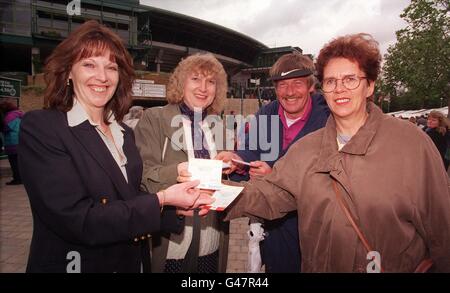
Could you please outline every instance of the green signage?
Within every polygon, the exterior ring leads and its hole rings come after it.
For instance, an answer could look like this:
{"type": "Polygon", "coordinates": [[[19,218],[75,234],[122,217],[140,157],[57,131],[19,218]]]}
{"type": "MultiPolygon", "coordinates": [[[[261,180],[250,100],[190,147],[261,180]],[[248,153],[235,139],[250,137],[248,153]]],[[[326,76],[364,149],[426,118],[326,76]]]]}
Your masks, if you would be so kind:
{"type": "Polygon", "coordinates": [[[13,79],[0,76],[0,97],[5,97],[20,98],[21,92],[21,80],[13,79]]]}

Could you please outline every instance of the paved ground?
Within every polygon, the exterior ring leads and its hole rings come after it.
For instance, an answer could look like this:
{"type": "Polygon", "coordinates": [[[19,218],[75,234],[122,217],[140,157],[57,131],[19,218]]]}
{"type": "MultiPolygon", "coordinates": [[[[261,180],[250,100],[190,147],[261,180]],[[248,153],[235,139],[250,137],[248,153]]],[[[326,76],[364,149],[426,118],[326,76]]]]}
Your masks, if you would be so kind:
{"type": "MultiPolygon", "coordinates": [[[[13,186],[8,186],[4,184],[12,179],[8,161],[4,159],[0,161],[0,273],[6,272],[10,273],[21,272],[25,272],[32,232],[32,218],[28,199],[25,191],[23,185],[13,186]]],[[[248,230],[248,219],[243,218],[232,221],[230,227],[230,241],[227,272],[237,273],[246,271],[248,246],[246,231],[248,230]]]]}
{"type": "MultiPolygon", "coordinates": [[[[25,191],[23,185],[13,186],[8,186],[4,184],[11,179],[11,173],[8,161],[3,158],[0,162],[0,273],[6,272],[10,273],[17,272],[25,272],[32,232],[32,218],[28,199],[25,191]]],[[[231,221],[230,230],[230,237],[227,272],[234,273],[239,273],[246,272],[248,248],[248,241],[246,233],[248,229],[248,219],[242,218],[231,221]]]]}
{"type": "Polygon", "coordinates": [[[11,180],[10,175],[10,171],[8,161],[4,159],[0,161],[0,272],[24,272],[26,267],[29,247],[32,231],[32,219],[28,199],[24,190],[23,185],[9,186],[5,185],[6,182],[11,180]]]}

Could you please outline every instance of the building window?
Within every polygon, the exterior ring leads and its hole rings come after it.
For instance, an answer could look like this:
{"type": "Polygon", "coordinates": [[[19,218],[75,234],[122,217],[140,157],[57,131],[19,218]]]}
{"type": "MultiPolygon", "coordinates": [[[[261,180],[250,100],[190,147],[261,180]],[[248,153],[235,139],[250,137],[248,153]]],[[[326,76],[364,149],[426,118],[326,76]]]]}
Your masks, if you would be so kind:
{"type": "Polygon", "coordinates": [[[0,33],[5,33],[9,34],[18,35],[30,36],[31,32],[31,11],[30,4],[23,1],[8,1],[0,0],[0,33]]]}

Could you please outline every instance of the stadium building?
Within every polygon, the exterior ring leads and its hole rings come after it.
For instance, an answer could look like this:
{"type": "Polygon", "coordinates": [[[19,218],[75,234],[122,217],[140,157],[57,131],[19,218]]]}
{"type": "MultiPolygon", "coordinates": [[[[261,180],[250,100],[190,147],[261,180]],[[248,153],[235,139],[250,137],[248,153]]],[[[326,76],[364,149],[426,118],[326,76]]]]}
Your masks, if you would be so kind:
{"type": "MultiPolygon", "coordinates": [[[[300,47],[289,47],[271,48],[252,38],[227,28],[205,21],[184,15],[140,4],[138,0],[123,1],[119,0],[105,0],[101,1],[87,0],[70,1],[56,0],[39,1],[35,0],[0,0],[0,52],[2,59],[0,66],[0,74],[12,77],[21,75],[33,75],[40,72],[45,61],[57,44],[86,20],[95,19],[111,28],[122,38],[133,58],[135,69],[139,71],[149,71],[153,74],[142,75],[142,79],[152,79],[155,84],[165,85],[168,75],[182,58],[193,53],[207,51],[213,53],[222,62],[229,77],[229,97],[264,97],[269,99],[274,97],[271,84],[266,79],[268,70],[279,56],[295,51],[302,53],[300,47]]],[[[153,85],[153,91],[142,94],[141,98],[162,101],[165,93],[153,85]]],[[[27,83],[26,78],[22,84],[27,83]]]]}

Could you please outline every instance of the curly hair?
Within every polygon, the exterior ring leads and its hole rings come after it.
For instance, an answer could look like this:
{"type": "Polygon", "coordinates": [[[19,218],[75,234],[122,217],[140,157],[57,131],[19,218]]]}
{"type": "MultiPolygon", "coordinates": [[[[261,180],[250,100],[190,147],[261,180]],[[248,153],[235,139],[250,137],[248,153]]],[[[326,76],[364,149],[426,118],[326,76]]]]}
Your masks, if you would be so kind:
{"type": "Polygon", "coordinates": [[[349,35],[339,37],[326,44],[320,51],[319,55],[316,62],[316,67],[318,80],[322,83],[324,68],[332,58],[345,58],[357,63],[362,71],[366,74],[369,81],[376,81],[380,72],[381,62],[382,58],[378,47],[378,43],[370,34],[362,33],[349,35]]]}
{"type": "Polygon", "coordinates": [[[193,72],[197,72],[206,75],[214,75],[216,79],[216,95],[211,105],[206,109],[208,113],[215,114],[220,114],[224,107],[226,99],[227,89],[227,77],[224,69],[221,63],[210,53],[201,54],[197,53],[184,59],[179,63],[170,77],[167,87],[167,99],[170,104],[178,104],[182,103],[184,94],[184,87],[187,77],[193,72]]]}
{"type": "Polygon", "coordinates": [[[127,112],[132,102],[131,90],[134,77],[133,61],[123,44],[119,36],[106,27],[93,20],[86,22],[75,30],[63,41],[56,47],[46,61],[44,76],[47,86],[44,96],[49,108],[56,109],[65,112],[69,111],[73,105],[73,98],[74,94],[72,81],[68,82],[69,75],[73,65],[82,59],[94,56],[100,56],[109,51],[110,53],[110,61],[118,63],[119,81],[115,92],[112,98],[105,106],[103,117],[104,122],[108,124],[109,113],[112,111],[117,121],[121,121],[123,117],[127,112]]]}

